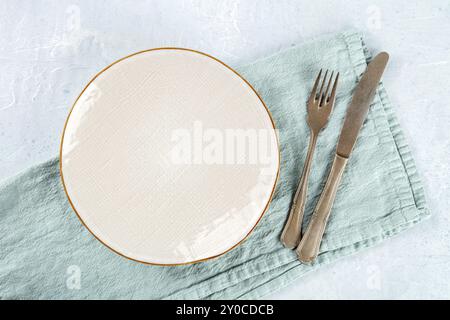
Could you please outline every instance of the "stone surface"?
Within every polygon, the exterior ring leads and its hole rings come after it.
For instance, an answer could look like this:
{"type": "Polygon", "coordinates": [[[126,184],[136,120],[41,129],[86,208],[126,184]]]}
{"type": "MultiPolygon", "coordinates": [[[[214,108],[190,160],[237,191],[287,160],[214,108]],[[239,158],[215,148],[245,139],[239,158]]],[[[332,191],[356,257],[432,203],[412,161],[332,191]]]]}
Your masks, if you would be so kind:
{"type": "Polygon", "coordinates": [[[303,298],[310,299],[326,298],[333,299],[450,298],[450,131],[447,127],[450,123],[450,41],[450,3],[444,0],[424,1],[248,1],[94,1],[34,1],[22,2],[3,0],[0,6],[0,179],[10,176],[31,165],[58,154],[60,136],[69,108],[88,80],[102,68],[117,59],[133,52],[154,47],[169,46],[187,47],[210,53],[233,66],[303,41],[314,36],[353,27],[363,31],[369,47],[375,51],[385,50],[391,54],[391,61],[384,77],[384,82],[409,142],[424,183],[432,218],[426,222],[382,245],[317,271],[269,297],[277,299],[303,298]]]}

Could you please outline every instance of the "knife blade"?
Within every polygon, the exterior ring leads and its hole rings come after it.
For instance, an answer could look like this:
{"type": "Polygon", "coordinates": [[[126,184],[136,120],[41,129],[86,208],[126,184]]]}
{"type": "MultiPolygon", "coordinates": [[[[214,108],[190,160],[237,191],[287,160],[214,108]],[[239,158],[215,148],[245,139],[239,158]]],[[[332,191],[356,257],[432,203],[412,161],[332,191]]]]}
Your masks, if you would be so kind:
{"type": "Polygon", "coordinates": [[[310,263],[316,258],[319,252],[321,242],[323,237],[340,181],[353,148],[356,142],[360,130],[366,117],[380,80],[389,58],[388,53],[382,52],[375,57],[368,65],[366,71],[359,82],[355,90],[350,104],[348,107],[340,135],[333,163],[324,188],[314,210],[312,217],[305,233],[296,250],[299,260],[305,263],[310,263]]]}
{"type": "Polygon", "coordinates": [[[361,128],[367,115],[370,106],[376,92],[377,87],[388,61],[389,55],[385,52],[381,52],[370,62],[366,70],[358,84],[354,92],[350,105],[348,106],[343,126],[341,130],[339,141],[337,146],[336,153],[342,157],[349,158],[361,128]]]}

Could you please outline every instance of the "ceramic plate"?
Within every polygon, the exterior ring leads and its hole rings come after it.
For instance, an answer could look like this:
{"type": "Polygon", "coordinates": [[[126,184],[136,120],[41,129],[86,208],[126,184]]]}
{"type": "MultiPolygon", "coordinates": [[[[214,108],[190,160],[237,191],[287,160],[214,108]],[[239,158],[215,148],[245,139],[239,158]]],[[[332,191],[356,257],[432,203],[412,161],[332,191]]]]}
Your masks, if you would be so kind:
{"type": "Polygon", "coordinates": [[[96,75],[82,92],[72,108],[65,125],[61,146],[61,173],[65,190],[73,208],[83,223],[98,240],[120,255],[140,262],[164,265],[183,264],[201,261],[223,254],[236,246],[253,230],[267,208],[275,187],[279,166],[279,156],[276,132],[269,112],[253,88],[239,75],[220,61],[205,54],[187,49],[165,48],[140,52],[117,61],[96,75]]]}

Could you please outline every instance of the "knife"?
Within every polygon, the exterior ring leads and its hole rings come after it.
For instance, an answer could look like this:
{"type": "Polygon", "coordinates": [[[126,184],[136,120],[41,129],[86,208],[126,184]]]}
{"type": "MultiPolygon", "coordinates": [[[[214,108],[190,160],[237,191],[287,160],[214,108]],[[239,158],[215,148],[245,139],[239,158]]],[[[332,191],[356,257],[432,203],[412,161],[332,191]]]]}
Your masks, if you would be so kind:
{"type": "Polygon", "coordinates": [[[385,52],[381,52],[371,61],[356,88],[353,95],[352,100],[347,110],[343,126],[341,130],[340,137],[337,145],[336,152],[332,166],[324,188],[317,204],[315,208],[310,222],[305,233],[296,250],[299,260],[306,263],[310,263],[317,257],[322,239],[341,178],[358,136],[360,130],[368,113],[370,105],[374,97],[376,90],[389,58],[389,55],[385,52]]]}

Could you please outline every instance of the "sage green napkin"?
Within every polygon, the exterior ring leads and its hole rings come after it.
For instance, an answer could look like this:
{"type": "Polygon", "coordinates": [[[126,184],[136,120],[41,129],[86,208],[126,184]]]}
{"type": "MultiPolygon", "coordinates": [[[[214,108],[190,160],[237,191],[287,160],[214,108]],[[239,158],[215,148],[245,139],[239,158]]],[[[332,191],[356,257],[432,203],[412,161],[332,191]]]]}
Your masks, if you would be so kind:
{"type": "Polygon", "coordinates": [[[352,91],[370,59],[359,32],[349,31],[313,40],[237,69],[258,91],[270,110],[279,129],[282,161],[278,185],[270,208],[249,238],[241,245],[219,258],[198,264],[175,267],[150,266],[127,260],[110,251],[93,237],[82,225],[70,208],[60,181],[58,160],[54,159],[34,167],[0,184],[0,298],[70,299],[75,298],[149,299],[172,298],[258,298],[285,286],[321,266],[374,245],[410,227],[428,216],[422,188],[410,153],[384,89],[381,83],[340,185],[318,258],[312,266],[301,264],[293,251],[283,248],[279,239],[302,168],[309,138],[305,103],[310,92],[313,80],[321,67],[340,71],[340,80],[335,109],[326,128],[319,138],[309,185],[309,199],[306,209],[306,224],[323,187],[331,162],[346,108],[351,98],[352,91]]]}

